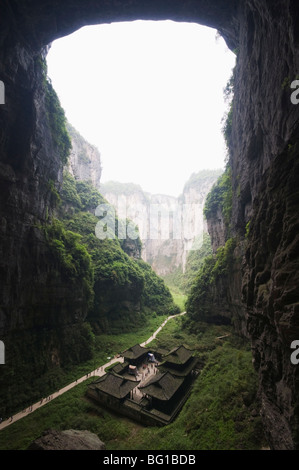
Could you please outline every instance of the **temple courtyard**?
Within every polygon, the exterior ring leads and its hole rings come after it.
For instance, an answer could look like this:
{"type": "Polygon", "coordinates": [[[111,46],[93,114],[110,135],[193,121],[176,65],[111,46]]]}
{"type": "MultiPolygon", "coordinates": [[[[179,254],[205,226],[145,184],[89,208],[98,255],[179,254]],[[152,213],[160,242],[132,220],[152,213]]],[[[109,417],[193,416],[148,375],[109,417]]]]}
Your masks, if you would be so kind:
{"type": "Polygon", "coordinates": [[[88,386],[87,395],[101,405],[119,413],[127,416],[145,425],[165,425],[174,420],[190,393],[192,384],[199,372],[197,358],[193,356],[193,352],[181,345],[169,352],[154,351],[136,344],[121,354],[120,362],[115,365],[102,376],[88,386]]]}

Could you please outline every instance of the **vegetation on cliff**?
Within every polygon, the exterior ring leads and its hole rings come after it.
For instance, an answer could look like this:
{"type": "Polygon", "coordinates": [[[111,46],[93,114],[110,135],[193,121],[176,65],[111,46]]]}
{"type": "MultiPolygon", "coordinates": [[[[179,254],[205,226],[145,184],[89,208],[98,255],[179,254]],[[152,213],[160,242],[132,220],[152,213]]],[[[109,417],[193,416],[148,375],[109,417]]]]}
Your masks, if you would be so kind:
{"type": "Polygon", "coordinates": [[[140,259],[137,262],[138,265],[142,270],[145,282],[142,297],[142,305],[145,307],[146,311],[154,310],[157,314],[162,315],[170,315],[181,312],[177,306],[174,307],[173,299],[169,289],[165,284],[162,278],[159,277],[154,271],[149,264],[140,259]]]}
{"type": "Polygon", "coordinates": [[[233,194],[232,187],[232,176],[230,155],[232,132],[233,104],[234,88],[235,80],[233,72],[224,90],[224,94],[225,98],[228,103],[228,110],[223,119],[223,126],[222,131],[226,145],[228,157],[227,158],[226,167],[224,173],[220,175],[216,183],[208,195],[206,201],[204,209],[204,215],[207,220],[217,217],[217,213],[222,214],[227,232],[229,232],[231,222],[233,194]]]}
{"type": "MultiPolygon", "coordinates": [[[[164,283],[146,263],[129,256],[126,252],[125,240],[120,241],[116,238],[97,239],[95,229],[100,219],[94,215],[94,210],[100,203],[108,203],[93,187],[90,183],[77,181],[66,173],[59,197],[54,198],[57,204],[55,215],[45,225],[36,227],[47,250],[46,262],[50,265],[40,293],[44,309],[36,308],[34,296],[26,312],[26,321],[32,319],[33,329],[23,330],[16,329],[11,339],[6,339],[7,355],[7,364],[1,367],[1,383],[5,384],[0,391],[0,416],[5,417],[50,394],[55,390],[66,384],[66,373],[79,366],[84,361],[91,361],[108,350],[109,341],[104,340],[104,334],[120,334],[132,332],[139,328],[146,329],[151,320],[173,314],[179,311],[164,283]],[[59,301],[59,311],[54,307],[59,301]],[[33,354],[36,350],[40,351],[39,355],[33,354]],[[7,389],[10,395],[7,400],[7,389]]],[[[131,240],[138,248],[140,240],[131,240]]],[[[120,221],[116,220],[116,230],[120,221]]]]}
{"type": "Polygon", "coordinates": [[[134,194],[135,192],[140,193],[142,193],[145,197],[145,194],[140,186],[134,183],[122,183],[114,181],[110,181],[105,183],[101,184],[100,189],[103,194],[108,193],[112,193],[116,195],[126,195],[128,196],[134,194]]]}
{"type": "Polygon", "coordinates": [[[88,252],[82,241],[82,237],[77,233],[65,229],[62,223],[54,218],[51,225],[45,227],[46,238],[52,253],[53,258],[56,259],[59,265],[59,269],[62,277],[65,277],[69,280],[75,281],[84,286],[84,288],[87,304],[91,301],[92,296],[93,276],[93,271],[91,261],[91,257],[88,252]]]}
{"type": "Polygon", "coordinates": [[[196,188],[201,187],[202,183],[206,180],[212,179],[213,180],[215,178],[220,177],[223,172],[223,170],[219,169],[215,170],[211,170],[205,169],[207,170],[202,170],[197,173],[192,173],[192,174],[189,179],[186,183],[184,187],[183,194],[187,192],[190,189],[194,187],[196,188]]]}
{"type": "Polygon", "coordinates": [[[223,118],[223,124],[222,131],[225,141],[228,153],[229,156],[232,143],[231,138],[232,140],[232,122],[234,105],[233,100],[235,89],[235,67],[231,76],[228,81],[224,90],[224,98],[228,105],[228,110],[223,118]]]}
{"type": "Polygon", "coordinates": [[[70,153],[71,145],[71,141],[66,125],[66,120],[65,113],[60,104],[59,98],[50,81],[46,80],[45,82],[46,90],[45,100],[47,116],[52,135],[53,140],[57,147],[62,164],[66,164],[68,157],[70,153]]]}
{"type": "MultiPolygon", "coordinates": [[[[99,219],[94,213],[96,207],[101,203],[110,206],[107,202],[90,183],[77,181],[66,172],[61,192],[62,204],[59,210],[59,217],[65,228],[66,234],[80,234],[76,242],[82,244],[91,261],[93,277],[93,301],[89,311],[88,318],[98,333],[105,331],[128,331],[146,321],[146,315],[151,314],[163,315],[177,313],[178,309],[174,304],[170,293],[162,280],[154,272],[151,267],[142,261],[131,257],[126,252],[125,240],[119,240],[117,236],[119,224],[124,223],[127,228],[130,221],[121,221],[115,214],[115,232],[101,239],[96,236],[96,229],[99,219]]],[[[131,242],[136,243],[136,252],[140,251],[141,243],[139,237],[131,242]]],[[[74,256],[70,252],[70,257],[74,256]]]]}
{"type": "Polygon", "coordinates": [[[211,219],[217,216],[217,212],[222,213],[226,227],[229,228],[231,220],[232,208],[232,178],[231,169],[228,163],[226,169],[227,170],[218,178],[216,185],[212,189],[208,195],[204,209],[204,215],[207,219],[211,219]]]}
{"type": "MultiPolygon", "coordinates": [[[[212,450],[248,450],[261,449],[265,444],[261,422],[258,412],[259,405],[257,392],[258,379],[253,367],[250,346],[233,335],[232,327],[201,324],[198,331],[182,328],[185,318],[179,317],[169,321],[149,347],[165,348],[171,350],[178,342],[195,351],[202,365],[201,373],[195,382],[190,396],[175,422],[162,428],[143,427],[126,418],[116,415],[85,398],[87,384],[95,379],[92,377],[63,395],[48,403],[43,407],[3,430],[0,435],[0,449],[27,449],[31,442],[40,436],[47,429],[86,429],[97,434],[106,446],[107,450],[173,450],[177,451],[212,450]]],[[[142,342],[157,328],[158,324],[146,332],[143,326],[133,334],[102,335],[101,349],[112,355],[130,346],[133,342],[142,342]]],[[[82,377],[93,366],[93,362],[80,371],[82,377]]],[[[106,357],[102,354],[101,361],[106,362],[106,357]]]]}
{"type": "Polygon", "coordinates": [[[219,177],[216,183],[208,194],[204,208],[204,215],[211,227],[220,218],[224,223],[224,230],[223,239],[226,241],[224,246],[218,248],[216,253],[208,255],[204,260],[197,273],[187,299],[186,304],[186,309],[188,314],[189,322],[195,326],[197,321],[226,321],[222,315],[213,315],[218,300],[223,296],[223,304],[227,302],[227,282],[228,276],[233,267],[234,261],[234,253],[237,243],[236,239],[231,236],[231,223],[233,199],[232,176],[230,154],[232,131],[233,102],[234,86],[234,72],[227,84],[224,93],[226,99],[229,103],[229,109],[224,119],[223,129],[223,133],[227,148],[228,153],[228,157],[224,173],[219,177]]]}
{"type": "Polygon", "coordinates": [[[185,268],[184,273],[181,266],[172,272],[168,274],[166,274],[163,278],[172,291],[177,291],[185,295],[189,293],[192,286],[195,278],[200,268],[206,257],[212,255],[211,241],[209,234],[203,234],[203,239],[201,247],[198,249],[189,251],[187,256],[185,268]]]}
{"type": "Polygon", "coordinates": [[[209,318],[213,312],[214,306],[215,287],[222,278],[225,277],[232,266],[234,259],[233,255],[236,244],[236,240],[232,238],[227,241],[224,247],[220,247],[217,251],[216,255],[213,255],[206,257],[196,276],[186,303],[186,308],[190,321],[209,321],[209,318]]]}

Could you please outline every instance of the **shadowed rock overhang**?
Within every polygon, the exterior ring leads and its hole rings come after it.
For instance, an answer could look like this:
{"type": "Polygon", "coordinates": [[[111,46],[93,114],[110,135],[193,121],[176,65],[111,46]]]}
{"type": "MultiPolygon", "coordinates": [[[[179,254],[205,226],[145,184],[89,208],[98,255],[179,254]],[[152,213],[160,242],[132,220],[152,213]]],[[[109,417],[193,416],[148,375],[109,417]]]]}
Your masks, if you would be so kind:
{"type": "Polygon", "coordinates": [[[84,26],[105,23],[140,20],[171,20],[181,22],[190,22],[197,23],[217,29],[223,36],[231,49],[237,48],[238,28],[237,16],[239,0],[210,0],[193,0],[189,1],[173,0],[129,0],[123,1],[111,0],[107,1],[101,0],[66,0],[62,2],[46,0],[42,1],[17,0],[4,2],[1,6],[1,23],[6,26],[4,30],[8,37],[20,37],[33,47],[38,49],[58,38],[67,35],[84,26]]]}

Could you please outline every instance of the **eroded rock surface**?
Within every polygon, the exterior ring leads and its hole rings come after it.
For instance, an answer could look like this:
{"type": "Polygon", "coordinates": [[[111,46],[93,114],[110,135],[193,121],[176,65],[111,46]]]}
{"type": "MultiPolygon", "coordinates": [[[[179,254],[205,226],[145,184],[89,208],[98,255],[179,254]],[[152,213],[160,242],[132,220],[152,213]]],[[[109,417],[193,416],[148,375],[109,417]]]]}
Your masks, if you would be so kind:
{"type": "Polygon", "coordinates": [[[99,439],[97,435],[86,430],[82,431],[76,430],[70,430],[61,431],[53,430],[45,431],[41,437],[37,439],[29,446],[28,450],[105,450],[105,444],[99,439]]]}

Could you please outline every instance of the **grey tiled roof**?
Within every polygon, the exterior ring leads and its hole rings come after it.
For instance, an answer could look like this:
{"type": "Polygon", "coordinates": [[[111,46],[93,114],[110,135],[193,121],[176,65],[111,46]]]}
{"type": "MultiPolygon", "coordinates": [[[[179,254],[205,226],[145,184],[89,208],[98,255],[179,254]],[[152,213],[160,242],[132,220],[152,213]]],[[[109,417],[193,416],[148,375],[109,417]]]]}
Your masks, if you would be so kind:
{"type": "Polygon", "coordinates": [[[151,351],[146,348],[141,347],[139,344],[136,344],[136,345],[128,349],[122,353],[123,357],[127,358],[128,359],[137,359],[146,353],[150,352],[151,351]]]}
{"type": "Polygon", "coordinates": [[[108,372],[108,373],[98,379],[98,380],[91,384],[91,388],[97,389],[105,393],[120,399],[124,398],[130,392],[141,382],[139,381],[127,379],[123,377],[113,373],[108,372]]]}
{"type": "Polygon", "coordinates": [[[192,351],[186,348],[182,345],[171,351],[163,357],[163,362],[170,362],[176,364],[185,364],[192,356],[192,351]]]}
{"type": "Polygon", "coordinates": [[[167,371],[171,372],[174,376],[178,376],[185,377],[189,375],[192,370],[196,368],[198,362],[198,358],[194,357],[185,364],[181,365],[180,369],[175,368],[174,364],[172,363],[165,362],[160,364],[158,367],[161,372],[166,371],[167,371]]]}
{"type": "Polygon", "coordinates": [[[164,372],[166,373],[156,375],[151,379],[147,382],[139,386],[139,389],[144,393],[150,396],[154,397],[158,399],[167,401],[172,397],[182,384],[184,380],[183,378],[174,377],[170,372],[164,372]]]}

